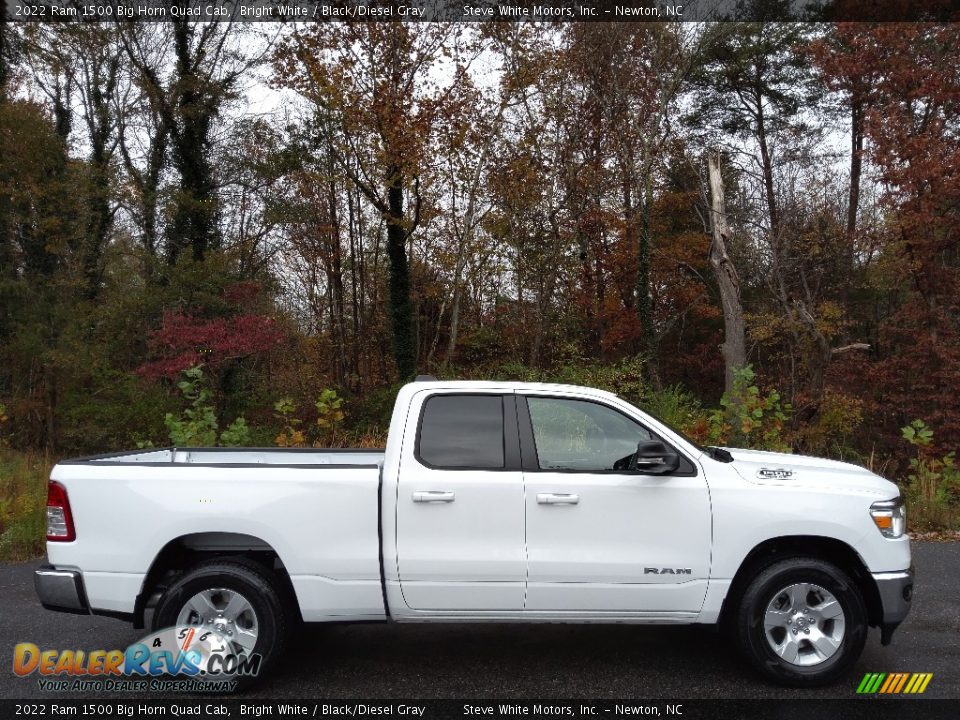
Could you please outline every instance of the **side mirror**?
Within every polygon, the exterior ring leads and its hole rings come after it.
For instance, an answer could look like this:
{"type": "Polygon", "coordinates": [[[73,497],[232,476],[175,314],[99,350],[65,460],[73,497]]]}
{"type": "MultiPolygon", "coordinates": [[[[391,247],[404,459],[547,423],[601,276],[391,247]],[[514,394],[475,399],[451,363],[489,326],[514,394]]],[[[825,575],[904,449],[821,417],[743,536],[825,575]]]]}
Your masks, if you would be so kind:
{"type": "Polygon", "coordinates": [[[633,469],[642,474],[660,475],[675,471],[679,466],[679,455],[661,441],[640,441],[638,445],[633,469]]]}

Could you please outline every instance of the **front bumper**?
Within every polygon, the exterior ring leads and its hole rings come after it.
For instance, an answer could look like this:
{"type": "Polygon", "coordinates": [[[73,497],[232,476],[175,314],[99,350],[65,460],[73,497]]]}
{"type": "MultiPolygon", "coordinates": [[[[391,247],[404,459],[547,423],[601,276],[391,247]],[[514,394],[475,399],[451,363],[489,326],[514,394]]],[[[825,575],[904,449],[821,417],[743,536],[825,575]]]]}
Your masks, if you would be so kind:
{"type": "Polygon", "coordinates": [[[882,616],[881,621],[881,645],[889,645],[893,633],[909,612],[913,595],[914,573],[912,568],[905,571],[874,573],[873,577],[877,587],[881,603],[882,616]]]}
{"type": "Polygon", "coordinates": [[[36,592],[44,608],[64,612],[79,614],[88,614],[90,610],[85,591],[81,572],[74,570],[57,569],[52,566],[43,566],[36,571],[34,578],[36,592]]]}

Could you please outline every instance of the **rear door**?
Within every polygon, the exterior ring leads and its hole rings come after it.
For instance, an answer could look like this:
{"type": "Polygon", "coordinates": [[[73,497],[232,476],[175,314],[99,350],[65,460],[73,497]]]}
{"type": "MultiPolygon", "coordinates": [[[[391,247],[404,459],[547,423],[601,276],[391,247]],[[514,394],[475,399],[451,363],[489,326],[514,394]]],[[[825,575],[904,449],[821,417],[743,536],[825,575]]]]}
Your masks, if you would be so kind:
{"type": "Polygon", "coordinates": [[[397,496],[397,546],[399,575],[404,600],[410,608],[420,610],[457,611],[523,610],[526,576],[525,519],[523,477],[520,465],[514,394],[508,393],[428,392],[415,395],[407,422],[416,424],[412,432],[405,432],[397,496]]]}

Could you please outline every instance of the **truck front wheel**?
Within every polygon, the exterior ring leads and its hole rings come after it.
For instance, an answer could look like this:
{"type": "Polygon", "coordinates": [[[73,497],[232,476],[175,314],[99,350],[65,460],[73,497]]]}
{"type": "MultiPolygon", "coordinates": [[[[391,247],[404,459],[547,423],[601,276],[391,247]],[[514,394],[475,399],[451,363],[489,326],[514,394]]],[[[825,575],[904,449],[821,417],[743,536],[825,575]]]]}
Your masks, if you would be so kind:
{"type": "MultiPolygon", "coordinates": [[[[273,664],[281,654],[291,628],[291,614],[272,574],[254,562],[240,559],[204,561],[190,569],[163,593],[156,608],[152,623],[154,630],[172,627],[194,627],[202,631],[212,631],[226,642],[222,653],[249,658],[259,654],[258,676],[273,664]]],[[[241,678],[247,682],[254,678],[241,678]]]]}
{"type": "Polygon", "coordinates": [[[780,561],[760,572],[752,581],[741,599],[737,615],[737,635],[744,654],[761,673],[779,683],[797,686],[815,686],[831,682],[847,672],[860,656],[867,636],[867,612],[857,585],[841,569],[830,563],[814,558],[793,558],[780,561]]]}

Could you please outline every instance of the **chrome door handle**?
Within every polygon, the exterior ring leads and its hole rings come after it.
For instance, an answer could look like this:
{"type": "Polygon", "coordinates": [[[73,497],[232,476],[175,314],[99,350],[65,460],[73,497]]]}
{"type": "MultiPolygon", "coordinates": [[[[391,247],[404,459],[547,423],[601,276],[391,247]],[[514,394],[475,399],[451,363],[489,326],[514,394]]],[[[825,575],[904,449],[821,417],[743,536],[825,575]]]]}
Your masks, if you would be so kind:
{"type": "Polygon", "coordinates": [[[413,494],[413,501],[417,503],[452,503],[455,499],[455,493],[451,491],[415,491],[413,494]]]}
{"type": "Polygon", "coordinates": [[[537,503],[540,504],[550,505],[555,504],[567,504],[574,505],[579,503],[579,495],[575,494],[541,493],[537,495],[537,503]]]}

